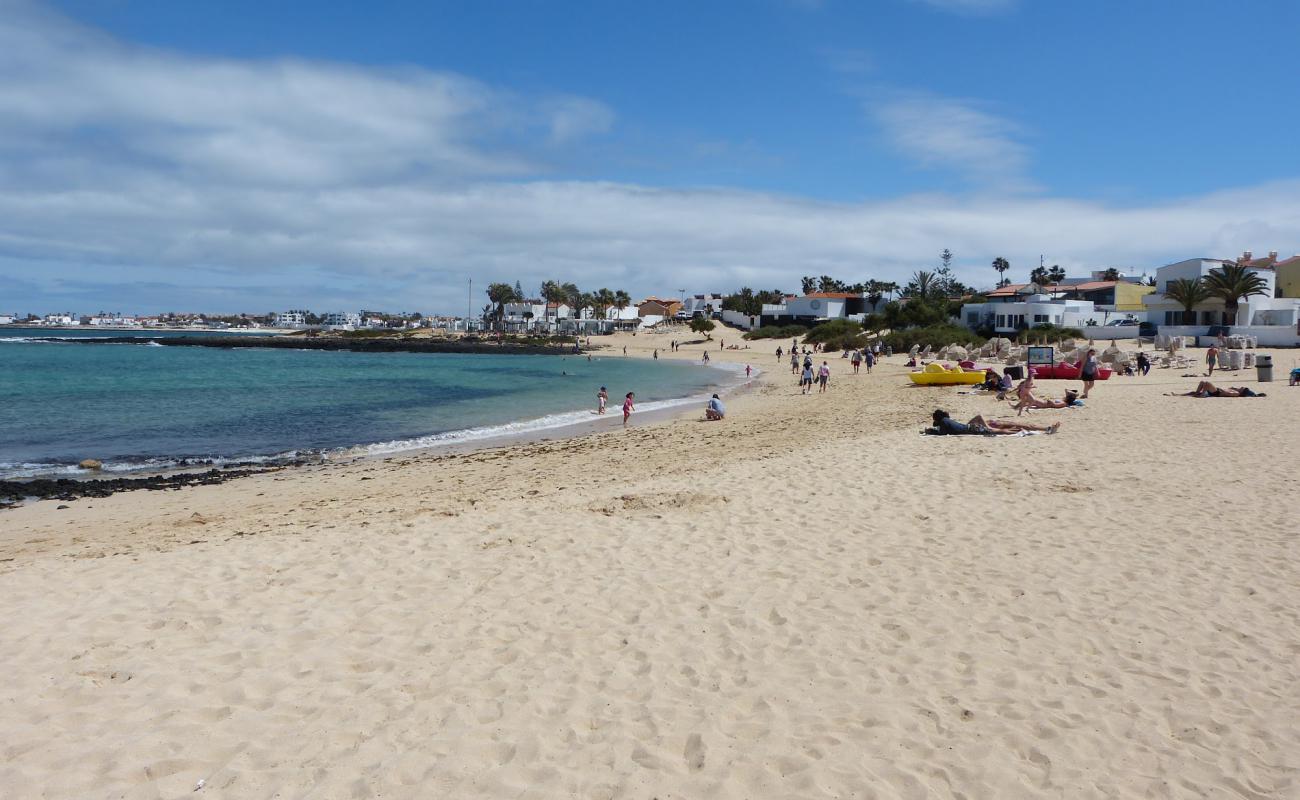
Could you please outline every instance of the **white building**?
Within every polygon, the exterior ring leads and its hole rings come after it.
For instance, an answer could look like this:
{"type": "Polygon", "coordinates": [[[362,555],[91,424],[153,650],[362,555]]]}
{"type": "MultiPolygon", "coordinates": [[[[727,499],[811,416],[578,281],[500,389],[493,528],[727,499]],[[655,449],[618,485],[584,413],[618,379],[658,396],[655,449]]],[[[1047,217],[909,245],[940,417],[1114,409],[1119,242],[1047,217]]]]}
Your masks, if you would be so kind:
{"type": "MultiPolygon", "coordinates": [[[[1186,316],[1183,306],[1166,295],[1169,284],[1182,278],[1191,279],[1205,278],[1212,271],[1232,262],[1219,259],[1195,258],[1173,263],[1160,268],[1156,271],[1156,292],[1143,298],[1149,312],[1150,320],[1158,324],[1160,333],[1166,335],[1207,336],[1211,326],[1224,326],[1227,320],[1225,304],[1221,298],[1211,298],[1193,307],[1190,320],[1186,316]]],[[[1271,266],[1246,265],[1249,271],[1263,279],[1266,294],[1239,299],[1236,317],[1229,333],[1254,336],[1262,346],[1300,346],[1300,298],[1276,298],[1276,275],[1271,266]]],[[[1246,252],[1243,262],[1248,262],[1250,254],[1246,252]]]]}
{"type": "Polygon", "coordinates": [[[18,320],[18,315],[14,314],[0,314],[0,325],[15,324],[18,320]]]}
{"type": "MultiPolygon", "coordinates": [[[[1193,258],[1167,265],[1156,270],[1156,292],[1145,297],[1144,302],[1148,309],[1150,320],[1158,324],[1180,325],[1184,323],[1184,307],[1165,294],[1170,284],[1180,279],[1204,279],[1213,271],[1230,262],[1221,259],[1193,258]]],[[[1238,316],[1238,321],[1245,325],[1254,324],[1250,321],[1256,312],[1272,310],[1275,304],[1271,302],[1275,293],[1276,276],[1271,268],[1249,268],[1250,272],[1260,277],[1267,285],[1266,295],[1253,296],[1240,301],[1238,316]]],[[[1204,326],[1225,324],[1225,307],[1222,299],[1213,298],[1200,304],[1194,309],[1195,323],[1204,326]]],[[[1280,304],[1285,308],[1291,304],[1280,304]]]]}
{"type": "Polygon", "coordinates": [[[325,328],[335,330],[354,330],[360,327],[362,319],[360,314],[355,312],[331,312],[324,315],[322,319],[322,324],[325,328]]]}
{"type": "Polygon", "coordinates": [[[43,317],[44,324],[49,325],[56,325],[67,326],[80,325],[80,319],[74,315],[67,313],[57,313],[55,314],[48,314],[43,317]]]}
{"type": "Polygon", "coordinates": [[[271,327],[278,328],[301,328],[307,325],[306,319],[307,315],[307,311],[297,310],[289,310],[291,311],[275,312],[272,316],[271,323],[271,327]]]}
{"type": "Polygon", "coordinates": [[[691,319],[699,314],[709,318],[722,311],[722,296],[711,293],[697,294],[686,297],[683,301],[681,310],[675,315],[680,319],[691,319]]]}
{"type": "Polygon", "coordinates": [[[1099,315],[1092,301],[1084,300],[1054,299],[1046,294],[1035,293],[1021,296],[1014,300],[1000,300],[983,303],[963,304],[960,314],[960,321],[973,330],[990,326],[995,332],[1004,334],[1047,324],[1063,327],[1085,327],[1099,315]]]}
{"type": "Polygon", "coordinates": [[[546,323],[546,302],[534,300],[506,303],[503,306],[502,323],[507,330],[531,330],[546,323]]]}
{"type": "Polygon", "coordinates": [[[87,324],[91,326],[102,327],[139,327],[140,323],[135,317],[125,317],[120,314],[100,314],[88,318],[87,324]]]}
{"type": "Polygon", "coordinates": [[[798,297],[788,297],[780,304],[764,304],[761,309],[760,319],[761,325],[814,324],[830,320],[845,319],[859,322],[874,310],[870,301],[862,294],[846,292],[818,292],[798,297]]]}

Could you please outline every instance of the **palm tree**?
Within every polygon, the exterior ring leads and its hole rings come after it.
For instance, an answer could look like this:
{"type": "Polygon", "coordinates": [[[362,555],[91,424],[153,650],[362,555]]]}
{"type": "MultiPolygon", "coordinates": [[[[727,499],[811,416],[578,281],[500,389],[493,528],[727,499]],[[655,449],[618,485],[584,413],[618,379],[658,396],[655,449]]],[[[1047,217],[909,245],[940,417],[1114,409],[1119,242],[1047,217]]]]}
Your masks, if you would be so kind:
{"type": "Polygon", "coordinates": [[[1066,271],[1058,265],[1054,265],[1048,269],[1047,277],[1050,282],[1055,285],[1060,283],[1066,276],[1066,271]]]}
{"type": "Polygon", "coordinates": [[[907,292],[917,299],[928,299],[934,290],[934,273],[922,270],[914,273],[912,279],[907,288],[907,292]]]}
{"type": "Polygon", "coordinates": [[[1210,271],[1205,281],[1212,295],[1223,299],[1226,315],[1231,318],[1224,322],[1230,325],[1235,324],[1240,300],[1255,295],[1268,295],[1268,282],[1242,264],[1227,262],[1221,267],[1210,271]]]}
{"type": "Polygon", "coordinates": [[[604,320],[607,309],[614,304],[614,293],[607,288],[601,288],[595,294],[595,304],[599,312],[599,317],[604,320]]]}
{"type": "Polygon", "coordinates": [[[1165,290],[1166,296],[1183,306],[1183,324],[1188,325],[1195,324],[1194,307],[1211,298],[1213,294],[1211,290],[1201,278],[1190,279],[1186,278],[1181,278],[1168,283],[1165,290]]]}
{"type": "Polygon", "coordinates": [[[623,309],[631,304],[631,297],[626,291],[619,289],[614,294],[614,306],[621,311],[623,309]]]}
{"type": "Polygon", "coordinates": [[[504,314],[504,304],[512,302],[517,302],[523,298],[516,296],[515,288],[506,283],[491,283],[485,291],[494,307],[493,316],[499,326],[504,314]]]}
{"type": "Polygon", "coordinates": [[[548,280],[542,283],[540,290],[543,299],[548,306],[544,314],[544,324],[549,323],[550,315],[549,304],[553,303],[557,304],[556,315],[556,321],[558,324],[558,304],[565,301],[567,294],[566,290],[562,285],[555,281],[548,280]]]}
{"type": "Polygon", "coordinates": [[[1120,278],[1119,269],[1112,267],[1104,271],[1102,278],[1105,281],[1118,281],[1120,278]]]}
{"type": "Polygon", "coordinates": [[[999,273],[999,279],[998,286],[1001,287],[1008,283],[1003,274],[1011,268],[1009,263],[1004,257],[998,257],[993,260],[992,265],[993,269],[999,273]]]}

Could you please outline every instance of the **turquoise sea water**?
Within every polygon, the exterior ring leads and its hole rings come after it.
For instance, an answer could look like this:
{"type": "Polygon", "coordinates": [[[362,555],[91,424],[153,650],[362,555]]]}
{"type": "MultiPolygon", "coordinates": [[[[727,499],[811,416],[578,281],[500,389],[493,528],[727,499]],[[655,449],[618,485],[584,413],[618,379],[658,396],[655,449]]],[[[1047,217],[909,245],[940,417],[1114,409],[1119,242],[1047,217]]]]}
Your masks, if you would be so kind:
{"type": "Polygon", "coordinates": [[[275,459],[331,451],[381,453],[591,420],[598,387],[608,386],[613,424],[625,392],[636,391],[639,410],[661,407],[676,398],[695,396],[729,378],[724,372],[696,365],[595,354],[590,362],[585,357],[341,352],[179,347],[127,344],[90,345],[31,341],[34,337],[124,335],[119,332],[0,328],[0,478],[68,473],[83,458],[99,458],[108,471],[155,469],[210,460],[221,463],[275,459]]]}

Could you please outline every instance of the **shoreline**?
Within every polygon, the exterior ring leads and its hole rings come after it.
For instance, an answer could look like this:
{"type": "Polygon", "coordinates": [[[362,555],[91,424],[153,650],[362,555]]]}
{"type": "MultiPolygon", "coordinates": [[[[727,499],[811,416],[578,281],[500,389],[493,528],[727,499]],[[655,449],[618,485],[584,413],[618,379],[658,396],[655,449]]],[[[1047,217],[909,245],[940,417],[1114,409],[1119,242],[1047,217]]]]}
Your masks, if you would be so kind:
{"type": "MultiPolygon", "coordinates": [[[[322,450],[295,450],[282,453],[233,457],[189,457],[162,465],[84,470],[74,464],[46,465],[52,468],[29,476],[0,477],[0,511],[33,500],[108,496],[114,493],[220,482],[268,471],[343,464],[408,455],[464,454],[522,444],[588,436],[621,429],[621,413],[614,403],[606,415],[584,418],[582,409],[434,433],[408,439],[339,446],[322,450]],[[24,486],[36,491],[23,493],[24,486]]],[[[702,406],[714,390],[726,397],[742,390],[764,371],[755,369],[753,378],[745,378],[742,370],[725,363],[699,365],[719,372],[720,380],[698,393],[646,402],[654,407],[634,412],[632,426],[661,424],[684,415],[697,402],[702,406]]],[[[634,351],[625,357],[641,360],[653,360],[647,355],[634,351]]],[[[150,460],[168,462],[160,456],[150,460]]]]}
{"type": "Polygon", "coordinates": [[[177,336],[165,337],[133,336],[75,337],[30,337],[35,340],[80,345],[119,345],[217,348],[222,349],[274,349],[340,351],[385,353],[403,352],[416,353],[526,355],[572,355],[582,350],[573,345],[567,345],[501,341],[404,337],[400,338],[376,337],[253,335],[244,334],[232,336],[177,336]]]}

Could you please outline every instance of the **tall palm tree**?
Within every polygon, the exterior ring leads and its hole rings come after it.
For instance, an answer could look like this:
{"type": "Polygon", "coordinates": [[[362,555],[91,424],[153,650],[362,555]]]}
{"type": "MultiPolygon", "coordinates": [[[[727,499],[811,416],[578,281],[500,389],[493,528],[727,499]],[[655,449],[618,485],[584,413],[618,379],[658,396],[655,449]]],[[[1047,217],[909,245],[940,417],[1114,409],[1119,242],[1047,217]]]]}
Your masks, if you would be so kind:
{"type": "Polygon", "coordinates": [[[614,306],[621,311],[623,309],[627,307],[631,304],[631,297],[626,291],[619,289],[614,294],[614,306]]]}
{"type": "Polygon", "coordinates": [[[1268,283],[1256,273],[1241,264],[1227,262],[1222,267],[1210,271],[1205,280],[1211,294],[1224,300],[1226,314],[1231,318],[1225,324],[1235,324],[1240,301],[1254,295],[1268,295],[1268,283]]]}
{"type": "Polygon", "coordinates": [[[608,308],[614,304],[614,293],[607,288],[601,288],[595,294],[596,307],[598,308],[600,318],[604,319],[608,308]]]}
{"type": "Polygon", "coordinates": [[[934,291],[934,274],[925,270],[921,270],[914,273],[911,281],[908,287],[909,292],[915,297],[919,299],[928,299],[934,291]]]}
{"type": "Polygon", "coordinates": [[[553,303],[557,304],[555,321],[558,323],[558,304],[564,302],[567,296],[567,291],[562,285],[555,281],[548,280],[542,283],[540,290],[543,299],[548,306],[544,313],[544,324],[549,324],[550,318],[550,313],[549,304],[553,303]]]}
{"type": "Polygon", "coordinates": [[[993,260],[992,265],[993,269],[999,273],[999,279],[998,286],[1005,286],[1008,282],[1004,275],[1010,268],[1009,262],[1004,257],[998,257],[993,260]]]}
{"type": "Polygon", "coordinates": [[[516,302],[522,299],[516,296],[514,287],[506,283],[491,283],[485,291],[494,307],[493,316],[499,328],[504,314],[504,304],[512,302],[516,302]]]}
{"type": "Polygon", "coordinates": [[[1189,279],[1185,277],[1169,282],[1165,291],[1166,296],[1183,306],[1183,325],[1190,325],[1195,324],[1195,316],[1194,307],[1214,296],[1211,290],[1201,278],[1189,279]]]}

